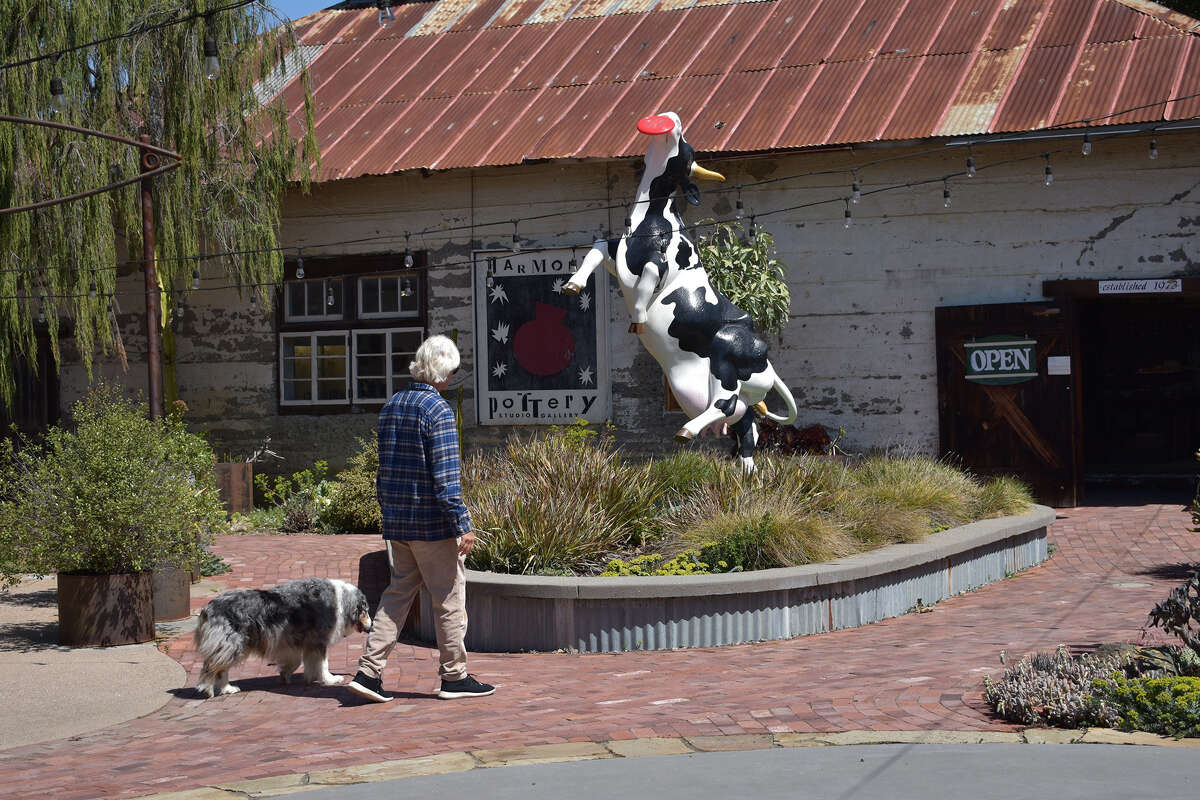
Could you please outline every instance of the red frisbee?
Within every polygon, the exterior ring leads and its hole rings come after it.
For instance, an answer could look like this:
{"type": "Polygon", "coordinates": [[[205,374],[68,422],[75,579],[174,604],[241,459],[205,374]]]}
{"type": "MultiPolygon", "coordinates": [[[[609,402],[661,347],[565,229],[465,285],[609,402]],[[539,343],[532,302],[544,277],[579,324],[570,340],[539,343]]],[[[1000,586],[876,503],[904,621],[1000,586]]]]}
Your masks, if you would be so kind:
{"type": "Polygon", "coordinates": [[[674,129],[674,121],[666,116],[656,115],[641,119],[637,124],[637,128],[641,133],[649,135],[659,135],[667,133],[674,129]]]}

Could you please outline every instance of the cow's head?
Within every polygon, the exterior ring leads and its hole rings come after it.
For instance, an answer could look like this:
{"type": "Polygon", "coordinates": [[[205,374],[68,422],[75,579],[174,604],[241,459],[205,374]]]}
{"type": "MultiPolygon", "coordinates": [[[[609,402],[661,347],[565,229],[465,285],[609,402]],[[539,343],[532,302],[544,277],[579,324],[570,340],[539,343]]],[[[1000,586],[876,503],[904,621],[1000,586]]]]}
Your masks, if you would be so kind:
{"type": "Polygon", "coordinates": [[[698,188],[691,178],[725,181],[724,176],[696,164],[693,150],[683,137],[681,122],[673,111],[640,119],[637,127],[640,132],[651,137],[645,158],[645,177],[650,179],[650,198],[672,197],[677,190],[682,189],[689,203],[697,206],[700,201],[698,188]]]}

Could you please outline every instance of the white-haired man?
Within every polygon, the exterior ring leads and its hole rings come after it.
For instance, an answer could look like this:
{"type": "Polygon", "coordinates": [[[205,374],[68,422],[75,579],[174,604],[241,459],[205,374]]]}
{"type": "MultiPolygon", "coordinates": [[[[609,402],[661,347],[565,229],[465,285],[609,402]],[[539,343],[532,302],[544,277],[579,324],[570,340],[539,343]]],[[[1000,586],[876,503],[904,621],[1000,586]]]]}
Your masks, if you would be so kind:
{"type": "Polygon", "coordinates": [[[445,336],[431,336],[420,345],[410,366],[413,382],[393,396],[380,413],[378,429],[379,457],[377,491],[382,513],[382,536],[386,540],[391,572],[390,584],[383,594],[359,662],[359,671],[347,688],[359,696],[377,703],[393,699],[382,690],[382,673],[411,604],[423,584],[431,595],[439,654],[440,699],[451,699],[491,695],[495,688],[468,674],[464,641],[466,624],[464,559],[476,542],[469,513],[461,498],[461,468],[454,412],[438,392],[446,389],[461,360],[457,346],[445,336]]]}

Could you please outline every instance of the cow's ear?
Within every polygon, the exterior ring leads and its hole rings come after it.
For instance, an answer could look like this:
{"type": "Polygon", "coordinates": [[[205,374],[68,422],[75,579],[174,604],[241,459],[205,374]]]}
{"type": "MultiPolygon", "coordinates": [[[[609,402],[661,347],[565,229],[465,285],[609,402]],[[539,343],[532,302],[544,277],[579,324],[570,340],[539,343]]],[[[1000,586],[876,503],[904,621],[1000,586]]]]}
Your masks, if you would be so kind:
{"type": "Polygon", "coordinates": [[[695,206],[700,204],[700,191],[698,186],[694,182],[688,181],[684,184],[685,197],[691,205],[695,206]]]}

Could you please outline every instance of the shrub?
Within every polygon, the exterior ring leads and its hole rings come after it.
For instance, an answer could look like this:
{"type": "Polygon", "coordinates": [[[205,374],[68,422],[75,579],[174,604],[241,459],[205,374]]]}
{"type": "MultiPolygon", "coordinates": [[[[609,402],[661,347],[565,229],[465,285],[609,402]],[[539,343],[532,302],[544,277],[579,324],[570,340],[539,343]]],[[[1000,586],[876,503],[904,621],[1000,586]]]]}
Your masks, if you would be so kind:
{"type": "Polygon", "coordinates": [[[714,288],[723,294],[735,305],[748,313],[759,330],[768,334],[780,334],[789,319],[790,295],[785,272],[786,265],[776,258],[776,249],[772,235],[762,228],[757,229],[752,235],[742,229],[741,221],[715,223],[713,232],[696,240],[698,256],[706,270],[714,288]]]}
{"type": "Polygon", "coordinates": [[[0,581],[11,584],[19,573],[79,572],[101,574],[147,571],[161,563],[191,565],[201,556],[210,533],[225,530],[225,517],[213,471],[213,452],[204,438],[188,432],[178,413],[159,420],[149,420],[147,407],[122,396],[118,388],[101,384],[73,407],[74,429],[54,425],[40,442],[22,439],[0,443],[0,581]]]}
{"type": "Polygon", "coordinates": [[[381,529],[381,512],[377,497],[376,480],[379,465],[378,442],[377,436],[373,434],[359,438],[359,451],[350,459],[348,468],[338,474],[331,484],[328,504],[320,513],[319,522],[323,529],[336,533],[379,533],[381,529]]]}
{"type": "Polygon", "coordinates": [[[660,527],[657,505],[666,492],[666,483],[652,476],[650,466],[626,463],[609,443],[585,444],[560,429],[532,438],[511,437],[503,454],[487,453],[469,458],[464,465],[464,497],[480,537],[467,562],[472,568],[526,574],[550,570],[595,571],[611,554],[636,549],[657,537],[660,527]]]}
{"type": "Polygon", "coordinates": [[[1152,677],[1128,678],[1118,675],[1108,680],[1098,680],[1092,688],[1119,710],[1114,726],[1127,730],[1138,730],[1177,737],[1200,737],[1200,677],[1152,677]]]}
{"type": "Polygon", "coordinates": [[[271,477],[261,474],[255,476],[255,485],[262,493],[266,501],[282,509],[281,531],[291,533],[307,531],[313,528],[321,514],[329,504],[331,488],[325,477],[327,470],[327,461],[317,460],[312,468],[293,473],[291,478],[281,475],[271,477]]]}
{"type": "Polygon", "coordinates": [[[1158,627],[1177,636],[1195,655],[1200,656],[1200,572],[1193,571],[1187,581],[1175,588],[1165,600],[1155,605],[1148,615],[1148,627],[1158,627]]]}
{"type": "Polygon", "coordinates": [[[1074,728],[1093,726],[1112,727],[1117,720],[1117,710],[1105,694],[1094,689],[1093,685],[1124,670],[1131,663],[1128,653],[1071,657],[1061,645],[1054,653],[1040,653],[1022,658],[1017,665],[1006,670],[1002,678],[996,682],[984,677],[984,700],[1004,719],[1021,724],[1074,728]]]}
{"type": "Polygon", "coordinates": [[[661,554],[655,553],[638,555],[628,560],[615,559],[610,561],[601,575],[605,577],[626,576],[662,576],[702,574],[733,571],[726,562],[718,560],[710,564],[698,550],[687,550],[670,559],[665,559],[661,554]]]}

